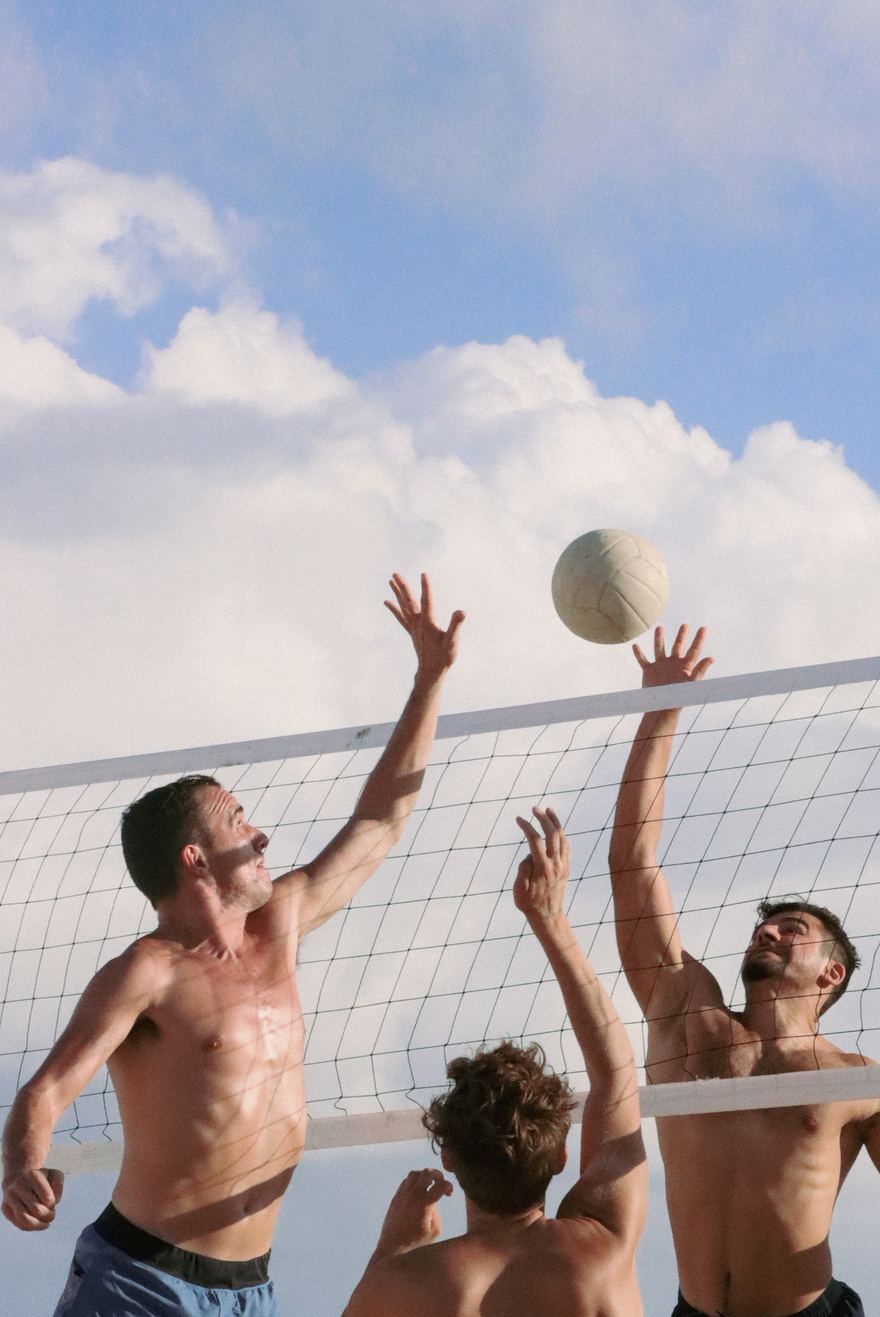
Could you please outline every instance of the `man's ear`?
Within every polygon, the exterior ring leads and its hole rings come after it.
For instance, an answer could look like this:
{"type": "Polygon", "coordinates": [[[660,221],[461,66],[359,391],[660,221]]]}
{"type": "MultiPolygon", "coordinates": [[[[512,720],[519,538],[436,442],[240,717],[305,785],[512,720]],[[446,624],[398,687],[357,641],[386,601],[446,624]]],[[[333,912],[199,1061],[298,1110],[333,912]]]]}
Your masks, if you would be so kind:
{"type": "Polygon", "coordinates": [[[831,956],[818,977],[817,984],[820,988],[829,987],[833,989],[839,988],[846,976],[846,968],[843,963],[831,956]]]}
{"type": "Polygon", "coordinates": [[[441,1145],[440,1152],[440,1158],[443,1169],[454,1173],[454,1170],[450,1160],[444,1148],[441,1145]]]}
{"type": "Polygon", "coordinates": [[[567,1145],[563,1145],[556,1167],[553,1173],[555,1175],[560,1174],[566,1166],[568,1158],[568,1150],[567,1145]]]}
{"type": "Polygon", "coordinates": [[[180,860],[180,865],[193,876],[203,876],[208,868],[207,859],[201,847],[195,841],[187,844],[181,849],[180,860]]]}

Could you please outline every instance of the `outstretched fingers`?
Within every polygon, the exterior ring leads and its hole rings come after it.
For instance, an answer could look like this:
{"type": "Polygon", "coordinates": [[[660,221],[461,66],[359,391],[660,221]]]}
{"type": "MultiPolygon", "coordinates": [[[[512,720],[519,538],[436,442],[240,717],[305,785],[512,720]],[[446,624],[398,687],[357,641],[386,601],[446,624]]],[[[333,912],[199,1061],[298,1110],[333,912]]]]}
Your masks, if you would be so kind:
{"type": "Polygon", "coordinates": [[[689,628],[687,624],[683,623],[679,628],[670,651],[670,657],[681,658],[684,654],[689,628]]]}
{"type": "Polygon", "coordinates": [[[395,597],[395,602],[385,600],[384,604],[406,630],[411,630],[412,619],[419,613],[419,606],[413,593],[408,583],[399,573],[395,573],[390,580],[389,584],[395,597]]]}

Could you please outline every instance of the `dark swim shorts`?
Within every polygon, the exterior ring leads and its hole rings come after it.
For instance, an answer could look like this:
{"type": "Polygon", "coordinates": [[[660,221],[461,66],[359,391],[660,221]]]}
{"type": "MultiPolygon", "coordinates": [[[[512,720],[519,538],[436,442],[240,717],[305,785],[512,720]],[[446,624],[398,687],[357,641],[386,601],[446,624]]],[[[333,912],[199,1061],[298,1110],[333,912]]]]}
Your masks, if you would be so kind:
{"type": "Polygon", "coordinates": [[[277,1317],[273,1286],[267,1275],[269,1254],[242,1262],[215,1259],[178,1248],[132,1224],[111,1205],[79,1237],[65,1288],[55,1312],[55,1317],[277,1317]]]}
{"type": "MultiPolygon", "coordinates": [[[[865,1317],[861,1299],[852,1289],[840,1281],[832,1279],[825,1291],[808,1307],[789,1317],[865,1317]]],[[[679,1292],[678,1302],[671,1317],[707,1317],[707,1315],[691,1306],[679,1292]]]]}

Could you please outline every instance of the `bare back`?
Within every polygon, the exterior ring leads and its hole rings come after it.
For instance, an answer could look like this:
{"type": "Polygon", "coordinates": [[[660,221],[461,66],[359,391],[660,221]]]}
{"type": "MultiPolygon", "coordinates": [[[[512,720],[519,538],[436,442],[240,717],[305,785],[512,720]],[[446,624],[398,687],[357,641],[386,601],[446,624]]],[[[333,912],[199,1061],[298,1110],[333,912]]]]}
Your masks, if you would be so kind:
{"type": "Polygon", "coordinates": [[[230,1259],[255,1257],[268,1249],[281,1198],[303,1150],[306,1118],[303,1079],[303,1020],[294,977],[295,940],[271,935],[271,905],[249,915],[241,955],[221,959],[202,948],[186,950],[155,935],[144,940],[136,950],[150,962],[156,986],[155,998],[108,1061],[126,1134],[123,1166],[112,1198],[121,1212],[144,1229],[192,1251],[230,1259]]]}
{"type": "MultiPolygon", "coordinates": [[[[491,1234],[472,1232],[385,1260],[375,1285],[383,1317],[549,1317],[639,1317],[642,1311],[634,1264],[634,1241],[618,1239],[594,1220],[548,1219],[542,1217],[525,1228],[499,1228],[491,1234]]],[[[380,1308],[365,1305],[357,1308],[358,1317],[363,1312],[380,1317],[380,1308]]]]}

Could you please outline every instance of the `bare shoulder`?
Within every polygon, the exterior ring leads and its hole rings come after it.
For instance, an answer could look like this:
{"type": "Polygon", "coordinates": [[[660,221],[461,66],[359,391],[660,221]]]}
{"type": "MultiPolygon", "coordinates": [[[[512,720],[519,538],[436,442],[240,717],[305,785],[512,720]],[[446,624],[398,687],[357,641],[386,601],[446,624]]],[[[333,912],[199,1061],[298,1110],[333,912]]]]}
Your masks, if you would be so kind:
{"type": "Polygon", "coordinates": [[[102,979],[107,990],[157,995],[172,982],[180,959],[180,948],[155,934],[149,934],[135,941],[116,957],[106,963],[97,973],[93,982],[102,979]]]}
{"type": "Polygon", "coordinates": [[[878,1067],[878,1062],[860,1053],[847,1052],[820,1035],[811,1051],[821,1070],[850,1068],[857,1069],[874,1068],[878,1067]]]}
{"type": "Polygon", "coordinates": [[[572,1247],[580,1251],[590,1249],[593,1259],[597,1251],[613,1252],[624,1247],[622,1238],[594,1217],[574,1214],[561,1214],[566,1211],[564,1199],[556,1218],[549,1218],[546,1223],[555,1246],[572,1247]]]}
{"type": "Polygon", "coordinates": [[[411,1317],[415,1312],[421,1317],[430,1317],[434,1311],[448,1311],[448,1306],[443,1304],[444,1280],[448,1273],[449,1249],[457,1240],[436,1242],[372,1264],[355,1290],[342,1317],[411,1317]]]}
{"type": "MultiPolygon", "coordinates": [[[[860,1053],[846,1052],[823,1038],[823,1045],[817,1053],[819,1068],[823,1070],[840,1069],[852,1069],[861,1070],[878,1068],[878,1062],[860,1053]]],[[[870,1121],[876,1123],[880,1110],[880,1096],[851,1099],[847,1105],[850,1111],[846,1124],[860,1124],[870,1121]]]]}

